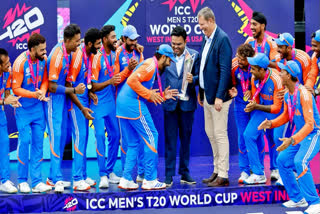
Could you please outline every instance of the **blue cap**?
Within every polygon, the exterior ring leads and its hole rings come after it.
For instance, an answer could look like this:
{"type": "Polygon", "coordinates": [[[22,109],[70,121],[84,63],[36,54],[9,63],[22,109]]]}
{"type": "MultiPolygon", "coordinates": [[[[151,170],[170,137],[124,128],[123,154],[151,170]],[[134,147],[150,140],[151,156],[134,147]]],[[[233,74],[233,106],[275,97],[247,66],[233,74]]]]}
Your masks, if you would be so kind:
{"type": "Polygon", "coordinates": [[[247,59],[250,65],[257,66],[262,67],[260,68],[264,68],[266,69],[268,67],[269,63],[269,58],[265,55],[267,54],[262,53],[258,53],[253,57],[247,57],[247,59]]]}
{"type": "Polygon", "coordinates": [[[320,42],[320,29],[315,32],[315,35],[314,39],[318,42],[320,42]]]}
{"type": "Polygon", "coordinates": [[[294,43],[294,39],[292,35],[289,33],[282,33],[284,34],[280,34],[279,37],[280,38],[275,39],[275,42],[278,44],[276,45],[282,46],[280,45],[290,46],[292,47],[294,43]]]}
{"type": "Polygon", "coordinates": [[[160,44],[158,51],[157,49],[157,53],[158,53],[162,55],[164,55],[170,58],[172,61],[177,62],[177,61],[174,56],[174,53],[172,47],[167,44],[162,44],[161,46],[160,44]]]}
{"type": "Polygon", "coordinates": [[[289,62],[288,60],[286,64],[285,64],[278,62],[277,64],[280,68],[289,72],[292,76],[297,77],[301,73],[300,69],[298,65],[295,61],[291,60],[289,62]]]}
{"type": "Polygon", "coordinates": [[[138,38],[139,37],[141,36],[138,33],[137,35],[137,31],[135,27],[131,25],[127,25],[123,30],[122,35],[131,39],[132,40],[134,40],[138,38]]]}

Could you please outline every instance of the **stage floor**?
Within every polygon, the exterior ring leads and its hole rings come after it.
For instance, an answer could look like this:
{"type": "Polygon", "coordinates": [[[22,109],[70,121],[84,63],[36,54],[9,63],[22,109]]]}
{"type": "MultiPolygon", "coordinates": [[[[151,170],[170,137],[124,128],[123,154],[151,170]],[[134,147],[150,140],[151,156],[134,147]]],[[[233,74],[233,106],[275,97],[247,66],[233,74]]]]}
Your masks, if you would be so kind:
{"type": "MultiPolygon", "coordinates": [[[[284,187],[279,187],[270,181],[269,156],[265,157],[265,171],[268,179],[266,185],[254,185],[250,186],[240,185],[237,182],[240,172],[238,165],[238,156],[230,156],[230,169],[229,173],[230,187],[213,188],[208,187],[201,182],[202,179],[210,176],[213,170],[212,157],[203,156],[205,157],[192,157],[190,160],[190,174],[198,183],[194,185],[180,184],[180,175],[175,176],[173,186],[165,190],[151,191],[138,190],[132,191],[127,191],[118,189],[116,184],[111,184],[108,189],[93,188],[85,192],[73,191],[72,188],[66,190],[64,194],[54,194],[54,190],[46,194],[0,194],[0,213],[28,213],[78,211],[124,210],[145,209],[145,211],[151,208],[162,209],[168,211],[175,208],[217,207],[220,210],[222,206],[227,207],[238,205],[242,205],[245,210],[248,205],[267,205],[278,204],[289,200],[284,187]]],[[[320,192],[320,154],[318,154],[311,163],[311,168],[318,193],[320,192]]],[[[99,182],[98,166],[96,159],[89,159],[87,165],[87,172],[89,177],[99,182]]],[[[65,180],[72,181],[72,161],[63,161],[62,171],[65,180]]],[[[17,185],[17,162],[10,162],[11,174],[11,180],[17,185]]],[[[158,173],[158,177],[160,181],[164,181],[164,158],[159,158],[158,173]]],[[[50,161],[44,161],[42,165],[43,181],[45,181],[49,173],[50,161]]],[[[121,175],[121,162],[119,158],[114,169],[116,174],[121,175]]]]}
{"type": "MultiPolygon", "coordinates": [[[[195,179],[197,183],[193,185],[180,184],[180,175],[173,176],[173,185],[169,189],[182,189],[203,188],[208,187],[200,181],[204,178],[206,178],[210,176],[213,170],[213,161],[212,157],[208,156],[200,156],[196,157],[190,157],[190,175],[195,179]]],[[[234,155],[230,157],[230,166],[229,175],[230,187],[234,187],[245,186],[238,184],[238,178],[240,175],[240,171],[238,165],[238,155],[234,155]]],[[[89,159],[87,162],[87,173],[89,177],[99,182],[100,178],[98,172],[98,165],[96,159],[89,159]]],[[[311,163],[311,168],[315,184],[320,184],[320,153],[318,153],[311,163]]],[[[72,161],[68,160],[64,160],[62,163],[62,171],[64,179],[68,181],[72,181],[72,161]]],[[[101,189],[100,191],[98,185],[87,192],[123,192],[123,190],[117,188],[117,184],[110,184],[110,187],[107,189],[101,189]]],[[[164,158],[159,158],[158,171],[158,176],[159,180],[163,182],[165,178],[165,162],[164,158]]],[[[12,160],[10,164],[11,174],[11,181],[17,185],[17,162],[12,160]]],[[[272,185],[275,183],[270,181],[270,172],[269,168],[270,164],[268,155],[266,155],[265,160],[265,171],[267,179],[266,185],[258,185],[261,186],[272,185]]],[[[42,174],[44,183],[49,173],[50,161],[43,161],[42,168],[42,174]]],[[[122,173],[121,165],[121,161],[122,160],[118,159],[114,171],[119,177],[122,173]]],[[[73,192],[72,188],[70,189],[66,189],[65,193],[73,192]]],[[[176,167],[178,172],[178,166],[179,162],[177,158],[177,163],[176,167]]],[[[133,177],[134,179],[136,176],[136,172],[133,177]]]]}

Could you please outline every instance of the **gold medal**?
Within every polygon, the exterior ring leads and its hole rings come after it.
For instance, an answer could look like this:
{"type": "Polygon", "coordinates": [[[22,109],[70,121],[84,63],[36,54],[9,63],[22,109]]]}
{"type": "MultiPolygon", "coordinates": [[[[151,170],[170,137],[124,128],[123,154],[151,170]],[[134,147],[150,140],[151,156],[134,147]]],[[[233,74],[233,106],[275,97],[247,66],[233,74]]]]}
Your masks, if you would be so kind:
{"type": "Polygon", "coordinates": [[[248,98],[244,96],[243,99],[246,103],[248,100],[248,98]]]}
{"type": "Polygon", "coordinates": [[[92,84],[91,83],[87,85],[87,87],[90,91],[92,88],[92,84]]]}

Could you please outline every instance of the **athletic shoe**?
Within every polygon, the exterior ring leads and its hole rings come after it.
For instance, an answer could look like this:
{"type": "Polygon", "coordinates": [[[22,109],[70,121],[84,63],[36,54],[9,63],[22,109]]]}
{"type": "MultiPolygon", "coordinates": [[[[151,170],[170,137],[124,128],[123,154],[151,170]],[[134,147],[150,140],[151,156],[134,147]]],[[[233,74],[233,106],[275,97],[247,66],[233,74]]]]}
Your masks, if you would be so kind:
{"type": "Polygon", "coordinates": [[[135,183],[131,180],[131,181],[128,180],[123,177],[120,180],[118,187],[118,188],[122,189],[131,190],[135,190],[139,188],[139,185],[135,183]]]}
{"type": "Polygon", "coordinates": [[[109,183],[116,184],[118,184],[120,181],[120,177],[119,177],[113,172],[109,174],[109,183]]]}
{"type": "Polygon", "coordinates": [[[180,183],[183,184],[196,184],[196,181],[188,174],[186,175],[182,175],[181,178],[180,183]]]}
{"type": "Polygon", "coordinates": [[[30,193],[31,190],[29,184],[27,182],[23,182],[19,184],[18,183],[18,188],[21,194],[22,193],[30,193]]]}
{"type": "Polygon", "coordinates": [[[43,183],[44,182],[42,182],[38,183],[33,189],[32,187],[32,192],[35,193],[47,192],[52,190],[52,187],[48,185],[43,183]]]}
{"type": "Polygon", "coordinates": [[[244,172],[241,172],[241,174],[238,180],[239,185],[240,184],[243,184],[244,183],[244,179],[245,181],[249,176],[246,172],[242,171],[244,172]]]}
{"type": "Polygon", "coordinates": [[[73,189],[79,191],[86,191],[90,189],[91,189],[90,185],[88,184],[86,180],[81,180],[79,181],[74,181],[73,184],[73,189]]]}
{"type": "Polygon", "coordinates": [[[64,182],[62,181],[57,181],[54,187],[56,189],[54,191],[58,193],[63,193],[64,191],[64,182]]]}
{"type": "Polygon", "coordinates": [[[137,183],[142,183],[144,179],[144,175],[143,174],[141,175],[137,175],[136,180],[137,183]]]}
{"type": "MultiPolygon", "coordinates": [[[[67,188],[71,186],[71,182],[67,181],[61,181],[63,184],[64,188],[67,188]]],[[[48,185],[52,187],[56,186],[55,185],[51,179],[47,178],[46,183],[48,185]]]]}
{"type": "Polygon", "coordinates": [[[266,179],[265,175],[261,175],[251,174],[248,178],[244,180],[244,184],[252,185],[255,184],[264,184],[266,183],[266,179]]]}
{"type": "Polygon", "coordinates": [[[283,203],[282,206],[286,207],[287,208],[292,208],[303,207],[307,207],[308,205],[307,201],[304,198],[302,199],[298,202],[295,202],[291,200],[288,201],[283,203]]]}
{"type": "Polygon", "coordinates": [[[310,205],[307,209],[307,210],[304,211],[304,213],[309,214],[320,214],[320,204],[312,204],[314,205],[310,205]]]}
{"type": "Polygon", "coordinates": [[[280,178],[279,171],[278,169],[274,170],[271,170],[271,172],[270,176],[271,180],[278,180],[280,178]]]}
{"type": "Polygon", "coordinates": [[[171,176],[167,177],[167,175],[164,182],[166,185],[166,187],[171,187],[173,184],[173,180],[171,176]]]}
{"type": "Polygon", "coordinates": [[[0,191],[2,191],[8,193],[17,193],[18,191],[18,190],[10,180],[7,180],[6,182],[0,185],[0,191]]]}
{"type": "Polygon", "coordinates": [[[107,176],[101,176],[100,179],[99,188],[108,188],[109,186],[109,181],[107,176]]]}
{"type": "Polygon", "coordinates": [[[95,181],[92,179],[88,177],[86,178],[88,179],[83,180],[91,187],[96,185],[96,181],[95,181]]]}
{"type": "Polygon", "coordinates": [[[166,188],[166,184],[158,181],[157,179],[151,181],[147,181],[145,178],[143,181],[142,187],[141,188],[145,190],[153,190],[164,189],[166,188]]]}
{"type": "Polygon", "coordinates": [[[281,177],[279,177],[279,178],[276,182],[276,186],[284,186],[283,182],[281,177]]]}

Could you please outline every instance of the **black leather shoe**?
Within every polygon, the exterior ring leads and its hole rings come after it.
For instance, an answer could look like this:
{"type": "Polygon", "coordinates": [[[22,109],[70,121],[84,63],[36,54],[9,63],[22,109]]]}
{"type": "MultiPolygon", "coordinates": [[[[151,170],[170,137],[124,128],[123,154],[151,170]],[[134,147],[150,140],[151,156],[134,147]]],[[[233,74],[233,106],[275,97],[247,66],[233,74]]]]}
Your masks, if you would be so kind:
{"type": "Polygon", "coordinates": [[[218,176],[213,182],[208,183],[208,186],[211,187],[220,187],[229,186],[229,182],[228,178],[222,178],[218,176]]]}

